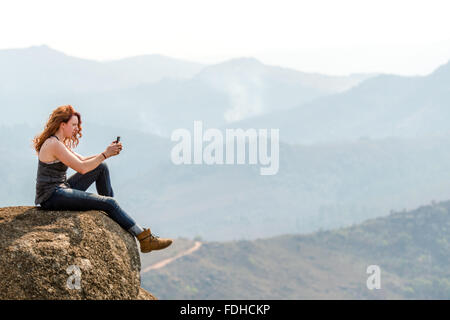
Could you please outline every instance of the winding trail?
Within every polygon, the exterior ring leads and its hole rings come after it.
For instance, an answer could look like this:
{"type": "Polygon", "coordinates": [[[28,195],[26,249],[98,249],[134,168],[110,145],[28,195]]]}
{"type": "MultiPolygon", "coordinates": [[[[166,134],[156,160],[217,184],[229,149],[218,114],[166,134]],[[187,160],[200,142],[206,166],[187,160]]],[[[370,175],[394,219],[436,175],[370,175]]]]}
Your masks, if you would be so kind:
{"type": "Polygon", "coordinates": [[[202,244],[200,241],[196,241],[193,247],[192,247],[185,251],[180,253],[173,257],[165,259],[159,262],[149,266],[142,270],[141,273],[145,273],[151,270],[158,269],[163,267],[181,257],[191,254],[200,248],[202,244]]]}

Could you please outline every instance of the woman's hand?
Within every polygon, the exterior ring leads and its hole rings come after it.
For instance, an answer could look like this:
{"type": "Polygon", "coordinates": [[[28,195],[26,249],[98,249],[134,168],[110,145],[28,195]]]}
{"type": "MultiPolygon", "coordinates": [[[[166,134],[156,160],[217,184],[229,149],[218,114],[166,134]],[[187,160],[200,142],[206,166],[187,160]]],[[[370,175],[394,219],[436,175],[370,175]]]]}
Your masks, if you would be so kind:
{"type": "Polygon", "coordinates": [[[122,151],[122,144],[121,142],[117,143],[113,141],[106,149],[105,152],[104,152],[107,158],[117,155],[122,151]]]}

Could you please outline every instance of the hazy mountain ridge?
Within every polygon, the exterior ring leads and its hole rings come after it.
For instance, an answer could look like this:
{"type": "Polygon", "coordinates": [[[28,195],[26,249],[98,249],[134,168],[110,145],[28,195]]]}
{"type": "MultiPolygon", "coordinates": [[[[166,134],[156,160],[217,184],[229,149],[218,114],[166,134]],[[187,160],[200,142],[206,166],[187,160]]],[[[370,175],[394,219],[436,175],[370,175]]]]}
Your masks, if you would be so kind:
{"type": "Polygon", "coordinates": [[[28,47],[27,48],[0,50],[0,68],[2,72],[0,76],[0,93],[6,94],[23,93],[41,94],[64,93],[80,93],[94,91],[107,91],[136,86],[142,83],[157,82],[165,77],[188,78],[194,75],[204,67],[202,64],[184,61],[158,55],[146,55],[105,62],[101,62],[69,56],[59,51],[52,49],[46,45],[28,47]]]}
{"type": "Polygon", "coordinates": [[[350,140],[362,137],[369,137],[375,139],[390,137],[416,137],[444,135],[450,134],[447,125],[450,115],[447,107],[450,102],[450,86],[448,80],[450,76],[450,62],[436,70],[428,76],[420,76],[410,77],[391,75],[379,75],[364,81],[344,92],[319,98],[311,102],[286,110],[229,124],[231,127],[254,128],[280,128],[280,139],[286,142],[311,144],[319,142],[350,140]]]}
{"type": "Polygon", "coordinates": [[[324,75],[308,74],[285,68],[264,65],[255,59],[232,59],[219,64],[206,66],[158,55],[147,55],[106,62],[100,62],[68,56],[44,45],[21,49],[0,50],[0,103],[7,111],[1,119],[2,123],[28,123],[33,125],[42,123],[52,108],[64,104],[72,104],[90,118],[95,118],[97,123],[108,125],[114,123],[120,126],[137,128],[142,131],[167,136],[176,128],[189,126],[193,120],[202,120],[210,126],[218,127],[228,122],[275,110],[281,110],[339,90],[350,87],[372,75],[351,75],[347,77],[332,77],[324,75]],[[22,119],[25,112],[29,115],[26,119],[22,119]]]}
{"type": "Polygon", "coordinates": [[[230,122],[257,115],[287,109],[297,105],[312,101],[316,98],[326,95],[347,90],[364,80],[375,75],[369,74],[352,75],[344,77],[328,76],[318,74],[306,73],[286,68],[265,65],[254,58],[236,58],[211,66],[207,66],[194,77],[200,79],[212,85],[216,89],[228,93],[232,100],[233,108],[225,115],[226,121],[230,122]],[[295,91],[295,96],[291,93],[295,91]]]}

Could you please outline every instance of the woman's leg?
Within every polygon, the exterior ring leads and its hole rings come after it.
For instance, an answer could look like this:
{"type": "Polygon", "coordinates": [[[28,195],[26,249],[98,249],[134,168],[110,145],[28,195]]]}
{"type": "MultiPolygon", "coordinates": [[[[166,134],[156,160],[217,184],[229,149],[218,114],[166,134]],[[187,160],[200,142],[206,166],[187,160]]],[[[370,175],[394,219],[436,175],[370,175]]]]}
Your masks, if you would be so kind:
{"type": "Polygon", "coordinates": [[[67,188],[57,188],[49,199],[40,205],[45,209],[50,210],[79,210],[83,211],[90,210],[101,210],[107,213],[109,217],[115,221],[124,229],[136,236],[145,229],[138,226],[132,218],[122,209],[114,198],[107,196],[99,195],[75,189],[67,188]]]}
{"type": "MultiPolygon", "coordinates": [[[[67,179],[67,181],[71,188],[82,191],[86,191],[91,185],[95,180],[96,184],[97,193],[102,196],[113,197],[114,193],[111,184],[110,178],[109,169],[106,163],[102,162],[99,166],[83,175],[77,172],[67,179]]],[[[135,223],[133,226],[126,230],[135,235],[139,234],[145,230],[135,223]]],[[[114,216],[126,215],[126,214],[121,208],[118,212],[111,214],[111,218],[116,221],[118,220],[114,216]]]]}
{"type": "Polygon", "coordinates": [[[95,180],[96,183],[97,194],[111,197],[115,196],[111,185],[109,170],[108,167],[103,161],[99,166],[83,175],[77,172],[67,179],[67,181],[71,188],[83,191],[86,191],[95,180]]]}

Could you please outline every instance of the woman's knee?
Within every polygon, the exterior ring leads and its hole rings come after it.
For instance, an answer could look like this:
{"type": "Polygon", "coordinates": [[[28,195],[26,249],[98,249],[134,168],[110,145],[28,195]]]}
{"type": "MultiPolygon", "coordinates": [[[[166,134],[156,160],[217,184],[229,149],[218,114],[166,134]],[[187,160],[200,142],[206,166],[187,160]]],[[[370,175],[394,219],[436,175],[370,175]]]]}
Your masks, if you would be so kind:
{"type": "Polygon", "coordinates": [[[108,165],[104,162],[103,162],[99,164],[98,169],[102,171],[107,171],[109,170],[108,165]]]}
{"type": "Polygon", "coordinates": [[[111,209],[116,209],[120,206],[119,205],[117,201],[117,200],[112,197],[105,196],[105,201],[108,205],[109,207],[110,205],[111,209]]]}

